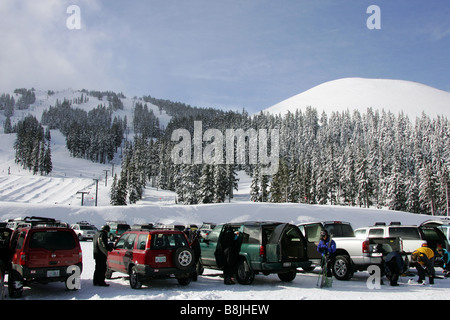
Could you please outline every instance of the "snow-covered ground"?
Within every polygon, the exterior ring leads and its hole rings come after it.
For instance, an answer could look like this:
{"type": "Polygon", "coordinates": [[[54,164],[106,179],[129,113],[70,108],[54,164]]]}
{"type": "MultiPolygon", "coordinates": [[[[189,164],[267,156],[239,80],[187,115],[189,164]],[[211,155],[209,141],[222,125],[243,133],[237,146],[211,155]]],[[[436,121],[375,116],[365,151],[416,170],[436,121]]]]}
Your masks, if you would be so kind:
{"type": "MultiPolygon", "coordinates": [[[[53,172],[48,177],[35,176],[14,163],[13,144],[16,136],[0,134],[0,221],[23,216],[42,216],[53,217],[69,223],[86,220],[100,227],[108,220],[126,220],[129,224],[150,222],[177,223],[227,222],[231,221],[260,220],[280,221],[296,223],[320,220],[342,220],[351,222],[354,228],[370,225],[377,221],[400,221],[404,224],[419,224],[431,217],[384,210],[292,204],[251,203],[249,199],[250,180],[244,173],[240,173],[239,189],[231,203],[185,206],[175,204],[175,193],[147,187],[144,199],[135,205],[120,207],[109,206],[110,173],[107,187],[105,179],[105,170],[112,170],[111,165],[100,165],[84,160],[71,158],[65,147],[65,141],[59,131],[52,131],[52,150],[53,172]],[[95,208],[95,183],[93,179],[99,179],[98,192],[98,206],[95,208]],[[82,207],[80,191],[89,191],[82,207]]],[[[157,300],[268,300],[333,299],[345,300],[376,299],[390,300],[395,299],[450,299],[450,279],[438,279],[433,286],[418,286],[407,284],[409,278],[400,279],[400,287],[383,286],[372,290],[367,287],[368,273],[364,272],[357,273],[350,281],[334,281],[332,289],[316,289],[319,268],[311,273],[300,272],[292,283],[281,282],[276,275],[265,276],[259,275],[251,286],[224,286],[219,271],[209,270],[195,282],[186,287],[180,286],[176,280],[155,280],[147,287],[137,291],[130,288],[126,275],[114,274],[114,278],[108,281],[110,287],[93,287],[92,280],[94,265],[92,254],[92,242],[82,242],[84,268],[81,277],[81,289],[75,292],[66,291],[63,283],[53,283],[46,285],[34,285],[24,290],[23,300],[157,300]]],[[[442,276],[442,270],[437,268],[437,274],[442,276]]]]}

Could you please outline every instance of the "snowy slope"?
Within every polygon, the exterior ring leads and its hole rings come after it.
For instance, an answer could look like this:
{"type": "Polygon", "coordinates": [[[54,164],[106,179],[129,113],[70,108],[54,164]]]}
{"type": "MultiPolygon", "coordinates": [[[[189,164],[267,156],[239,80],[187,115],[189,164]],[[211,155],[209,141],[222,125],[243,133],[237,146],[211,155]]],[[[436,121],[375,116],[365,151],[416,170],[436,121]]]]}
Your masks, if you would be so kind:
{"type": "Polygon", "coordinates": [[[450,116],[450,92],[443,91],[421,84],[413,82],[400,80],[374,79],[354,78],[345,78],[324,83],[311,89],[285,100],[263,111],[275,114],[284,114],[288,111],[295,112],[296,109],[303,109],[309,106],[316,108],[320,114],[324,110],[329,116],[334,111],[351,110],[358,110],[364,113],[369,107],[380,110],[390,111],[395,114],[402,112],[409,115],[413,121],[417,115],[420,117],[423,111],[432,118],[438,115],[450,116]]]}

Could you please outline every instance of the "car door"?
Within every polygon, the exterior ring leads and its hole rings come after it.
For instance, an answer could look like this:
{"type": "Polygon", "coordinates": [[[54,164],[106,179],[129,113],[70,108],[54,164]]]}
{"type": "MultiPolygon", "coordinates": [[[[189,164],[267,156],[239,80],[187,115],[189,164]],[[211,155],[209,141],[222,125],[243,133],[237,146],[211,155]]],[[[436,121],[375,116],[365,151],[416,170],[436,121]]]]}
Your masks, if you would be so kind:
{"type": "Polygon", "coordinates": [[[202,240],[200,244],[201,248],[201,261],[204,266],[218,267],[218,264],[216,260],[216,255],[220,256],[219,257],[219,265],[221,264],[221,256],[217,250],[222,248],[218,248],[218,244],[220,240],[220,235],[221,235],[225,225],[221,224],[223,225],[218,225],[210,232],[206,238],[202,240]]]}
{"type": "Polygon", "coordinates": [[[288,225],[289,224],[280,224],[275,227],[275,228],[272,233],[268,236],[266,247],[266,261],[269,262],[281,262],[282,258],[281,249],[281,242],[282,236],[284,232],[288,225]]]}
{"type": "Polygon", "coordinates": [[[317,247],[320,241],[320,233],[323,229],[323,227],[321,223],[310,223],[312,224],[302,225],[301,227],[301,231],[302,229],[307,242],[306,244],[307,248],[307,254],[310,259],[321,259],[321,254],[317,251],[317,247]]]}
{"type": "Polygon", "coordinates": [[[125,264],[125,257],[127,249],[126,246],[128,238],[130,234],[129,233],[125,233],[119,238],[114,247],[112,251],[108,253],[108,264],[109,268],[115,271],[126,273],[128,273],[126,268],[128,267],[125,264]]]}

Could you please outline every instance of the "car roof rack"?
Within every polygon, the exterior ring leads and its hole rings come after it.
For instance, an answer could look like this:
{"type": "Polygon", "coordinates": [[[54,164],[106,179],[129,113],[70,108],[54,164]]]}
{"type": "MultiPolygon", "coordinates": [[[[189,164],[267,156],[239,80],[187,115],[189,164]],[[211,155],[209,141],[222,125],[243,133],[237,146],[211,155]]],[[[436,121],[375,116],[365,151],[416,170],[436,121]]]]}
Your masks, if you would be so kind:
{"type": "Polygon", "coordinates": [[[68,225],[67,224],[53,218],[52,218],[32,216],[30,217],[26,217],[18,224],[17,228],[38,227],[68,227],[68,225]]]}
{"type": "Polygon", "coordinates": [[[402,225],[401,222],[397,221],[393,221],[389,224],[392,226],[397,225],[402,225]]]}
{"type": "Polygon", "coordinates": [[[175,230],[183,231],[185,230],[185,226],[184,225],[168,224],[164,224],[158,223],[154,225],[154,228],[157,229],[175,230]]]}
{"type": "Polygon", "coordinates": [[[155,229],[155,228],[153,223],[150,223],[146,224],[136,224],[131,226],[131,230],[151,230],[155,229]]]}
{"type": "Polygon", "coordinates": [[[375,222],[374,226],[386,226],[386,223],[384,222],[375,222]]]}

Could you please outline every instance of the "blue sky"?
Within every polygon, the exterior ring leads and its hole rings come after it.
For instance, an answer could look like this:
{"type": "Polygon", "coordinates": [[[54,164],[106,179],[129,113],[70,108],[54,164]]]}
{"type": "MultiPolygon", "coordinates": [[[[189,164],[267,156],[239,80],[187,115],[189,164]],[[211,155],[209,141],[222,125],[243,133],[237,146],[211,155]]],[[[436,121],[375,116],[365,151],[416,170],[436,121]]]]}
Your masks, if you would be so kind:
{"type": "Polygon", "coordinates": [[[245,108],[251,112],[256,112],[327,81],[348,77],[384,78],[417,81],[450,92],[450,2],[446,0],[338,0],[131,0],[0,0],[0,38],[2,42],[0,53],[0,93],[19,87],[60,90],[65,88],[121,91],[130,96],[150,95],[203,107],[245,108]],[[369,5],[378,5],[381,10],[381,30],[368,30],[366,22],[371,15],[366,12],[369,5]],[[68,30],[66,20],[72,15],[65,12],[70,5],[77,5],[80,9],[81,30],[68,30]]]}

